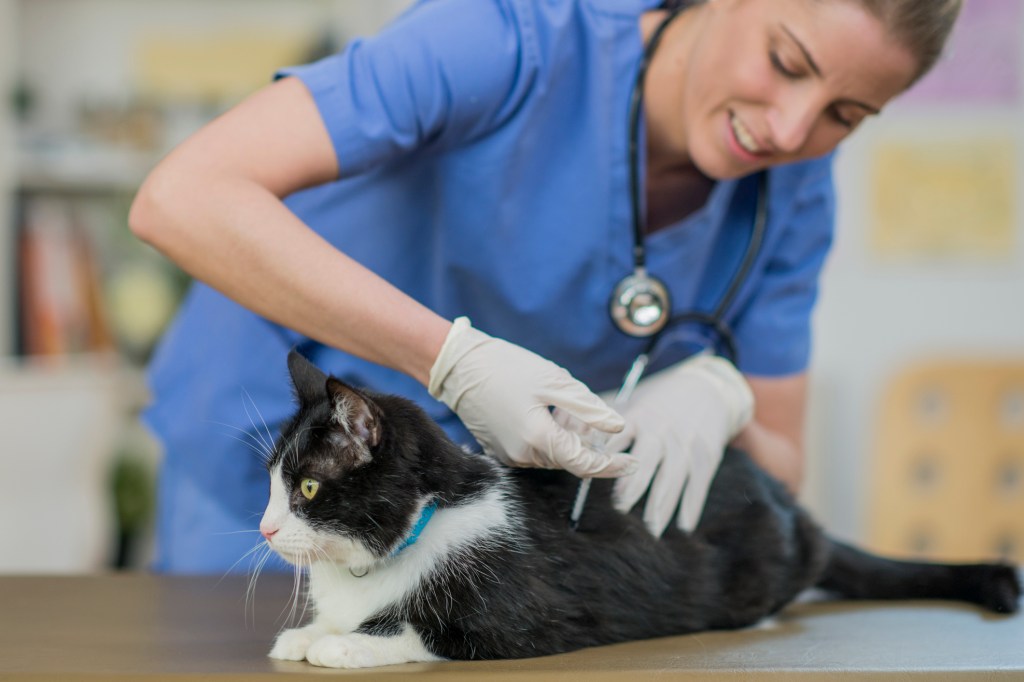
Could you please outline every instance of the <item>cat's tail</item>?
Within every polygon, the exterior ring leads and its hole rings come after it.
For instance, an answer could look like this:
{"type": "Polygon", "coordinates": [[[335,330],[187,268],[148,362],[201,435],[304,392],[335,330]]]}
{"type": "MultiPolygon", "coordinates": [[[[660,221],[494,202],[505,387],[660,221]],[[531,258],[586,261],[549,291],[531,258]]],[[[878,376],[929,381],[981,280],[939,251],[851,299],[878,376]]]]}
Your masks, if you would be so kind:
{"type": "Polygon", "coordinates": [[[949,564],[903,561],[880,557],[832,540],[827,564],[817,586],[850,599],[944,599],[971,602],[1001,613],[1012,613],[1018,610],[1021,594],[1021,585],[1015,568],[1006,564],[949,564]]]}

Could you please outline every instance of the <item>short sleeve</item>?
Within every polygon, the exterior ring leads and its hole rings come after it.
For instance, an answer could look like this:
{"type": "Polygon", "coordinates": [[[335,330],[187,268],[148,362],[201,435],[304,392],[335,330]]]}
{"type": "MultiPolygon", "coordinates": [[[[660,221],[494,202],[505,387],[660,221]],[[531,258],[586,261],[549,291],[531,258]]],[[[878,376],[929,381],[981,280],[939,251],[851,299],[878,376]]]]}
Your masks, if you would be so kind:
{"type": "Polygon", "coordinates": [[[832,156],[809,163],[790,196],[789,209],[783,211],[779,237],[764,266],[763,275],[733,326],[739,352],[739,367],[743,372],[763,376],[780,376],[803,372],[809,364],[811,349],[811,315],[817,298],[820,272],[833,240],[835,216],[835,199],[832,172],[832,156]]]}
{"type": "Polygon", "coordinates": [[[423,0],[375,36],[352,41],[342,52],[311,64],[282,70],[275,77],[295,76],[302,80],[312,93],[335,148],[341,177],[353,176],[421,147],[454,145],[492,130],[514,111],[519,100],[529,88],[537,53],[529,6],[522,0],[423,0]]]}

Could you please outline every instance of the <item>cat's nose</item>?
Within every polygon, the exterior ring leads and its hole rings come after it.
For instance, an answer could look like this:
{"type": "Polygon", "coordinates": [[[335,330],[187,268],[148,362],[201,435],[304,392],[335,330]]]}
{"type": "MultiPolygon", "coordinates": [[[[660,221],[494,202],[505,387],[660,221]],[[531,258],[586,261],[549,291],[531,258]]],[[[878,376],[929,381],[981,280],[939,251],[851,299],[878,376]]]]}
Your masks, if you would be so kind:
{"type": "Polygon", "coordinates": [[[272,536],[278,532],[279,527],[273,526],[269,524],[260,523],[260,530],[261,534],[266,540],[270,540],[272,536]]]}

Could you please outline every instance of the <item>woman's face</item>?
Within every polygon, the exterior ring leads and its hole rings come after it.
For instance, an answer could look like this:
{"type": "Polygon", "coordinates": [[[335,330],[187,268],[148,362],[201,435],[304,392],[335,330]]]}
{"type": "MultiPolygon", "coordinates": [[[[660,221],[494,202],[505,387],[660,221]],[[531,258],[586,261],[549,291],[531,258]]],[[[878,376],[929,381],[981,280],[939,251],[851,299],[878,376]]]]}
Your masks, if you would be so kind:
{"type": "Polygon", "coordinates": [[[916,73],[916,62],[910,52],[892,40],[883,24],[853,0],[711,0],[685,13],[668,31],[651,65],[646,85],[648,126],[652,148],[667,154],[667,158],[692,163],[706,175],[718,179],[739,177],[772,165],[817,157],[834,149],[866,116],[878,113],[890,99],[904,90],[916,73]]]}

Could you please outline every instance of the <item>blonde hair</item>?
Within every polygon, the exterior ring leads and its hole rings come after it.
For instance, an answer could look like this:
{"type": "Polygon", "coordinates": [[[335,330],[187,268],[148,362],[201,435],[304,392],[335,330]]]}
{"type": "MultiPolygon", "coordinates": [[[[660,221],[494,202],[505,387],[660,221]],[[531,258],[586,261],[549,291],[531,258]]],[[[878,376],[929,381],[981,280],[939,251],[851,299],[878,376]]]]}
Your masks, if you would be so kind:
{"type": "Polygon", "coordinates": [[[859,3],[886,26],[894,38],[914,56],[919,65],[913,80],[917,80],[928,72],[940,58],[962,6],[962,0],[846,0],[859,3]]]}
{"type": "MultiPolygon", "coordinates": [[[[885,25],[893,37],[910,52],[919,64],[912,83],[927,73],[940,58],[962,6],[962,0],[842,0],[848,2],[856,2],[885,25]]],[[[665,0],[662,5],[665,10],[679,10],[708,0],[665,0]]]]}

